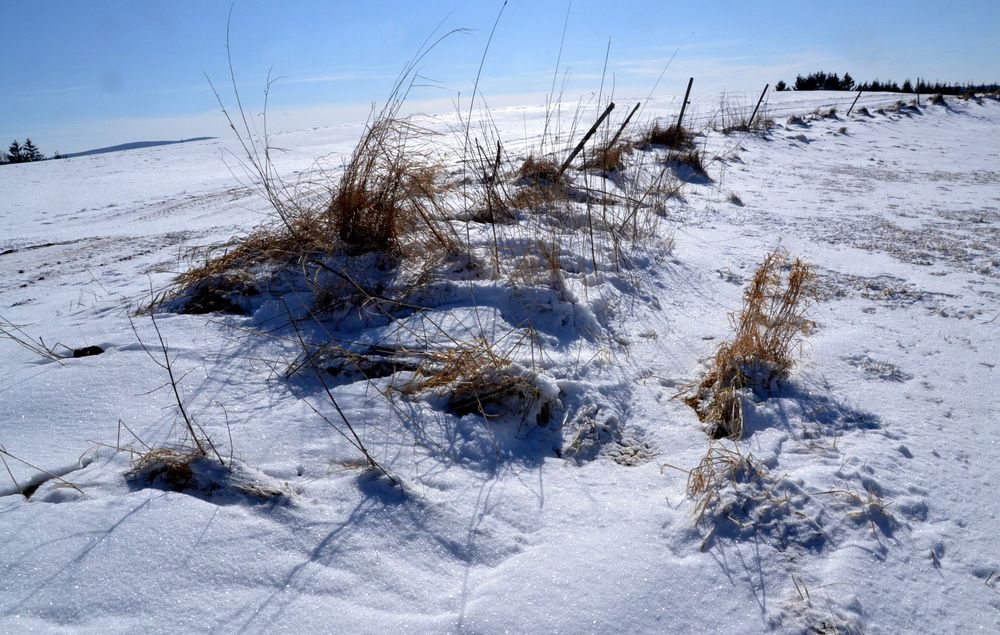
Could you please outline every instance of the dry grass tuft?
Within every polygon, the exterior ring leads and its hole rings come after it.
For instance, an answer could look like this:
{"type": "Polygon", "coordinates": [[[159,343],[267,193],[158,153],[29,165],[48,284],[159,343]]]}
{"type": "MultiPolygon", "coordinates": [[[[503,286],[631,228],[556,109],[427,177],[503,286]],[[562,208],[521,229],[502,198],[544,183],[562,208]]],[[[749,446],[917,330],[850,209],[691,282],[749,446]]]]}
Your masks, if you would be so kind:
{"type": "Polygon", "coordinates": [[[933,105],[945,105],[946,103],[944,96],[940,93],[931,96],[930,103],[933,105]]]}
{"type": "Polygon", "coordinates": [[[551,158],[537,158],[533,155],[529,155],[517,171],[518,181],[507,202],[511,208],[526,210],[538,213],[543,211],[557,201],[567,198],[567,183],[564,175],[560,173],[558,165],[551,158]]]}
{"type": "Polygon", "coordinates": [[[209,251],[201,264],[181,273],[175,280],[173,289],[150,304],[152,309],[175,298],[181,298],[180,312],[198,314],[216,312],[240,314],[245,312],[239,302],[240,298],[250,297],[260,294],[257,286],[258,270],[298,266],[310,257],[328,252],[334,232],[327,216],[316,212],[302,211],[293,216],[286,216],[286,221],[278,225],[259,228],[248,235],[209,251]]]}
{"type": "Polygon", "coordinates": [[[235,470],[233,465],[224,467],[201,451],[158,447],[139,454],[125,474],[127,482],[134,488],[150,487],[193,495],[201,498],[236,497],[258,501],[275,501],[287,498],[288,492],[277,483],[246,473],[243,467],[235,470]]]}
{"type": "MultiPolygon", "coordinates": [[[[309,273],[316,264],[332,256],[370,254],[386,259],[387,264],[406,262],[409,269],[420,270],[434,266],[443,255],[457,253],[460,242],[444,219],[447,215],[439,199],[440,166],[410,146],[420,143],[425,132],[405,122],[380,118],[369,125],[347,163],[327,206],[308,208],[304,202],[284,212],[281,223],[259,229],[210,253],[203,263],[177,276],[173,289],[152,303],[153,308],[180,297],[179,311],[187,313],[225,312],[239,314],[247,313],[243,299],[257,295],[269,276],[280,272],[303,279],[302,283],[312,286],[309,273]]],[[[324,289],[314,289],[318,297],[324,296],[324,289]]]]}
{"type": "Polygon", "coordinates": [[[582,169],[599,170],[605,172],[617,172],[624,168],[624,156],[632,150],[631,145],[623,142],[619,142],[611,146],[600,146],[582,165],[582,169]]]}
{"type": "Polygon", "coordinates": [[[413,139],[427,133],[404,121],[381,116],[370,123],[349,159],[326,212],[342,245],[353,252],[373,251],[392,254],[398,252],[402,239],[421,229],[429,230],[446,250],[452,246],[437,226],[436,185],[439,168],[411,148],[413,139]]]}
{"type": "Polygon", "coordinates": [[[742,312],[732,318],[736,331],[735,337],[718,349],[712,368],[699,385],[697,391],[686,400],[706,425],[709,436],[716,439],[726,437],[737,439],[743,435],[743,394],[746,388],[768,391],[774,381],[785,378],[794,364],[794,355],[802,337],[810,332],[813,323],[805,317],[812,295],[813,275],[809,266],[797,259],[790,262],[785,254],[777,250],[764,257],[744,295],[742,312]]]}
{"type": "Polygon", "coordinates": [[[550,205],[560,198],[560,193],[555,188],[538,185],[525,185],[514,190],[509,201],[512,208],[536,212],[540,212],[545,207],[550,205]]]}
{"type": "Polygon", "coordinates": [[[676,124],[666,127],[662,127],[657,121],[650,129],[641,141],[646,144],[664,146],[671,149],[680,150],[690,148],[693,144],[694,135],[687,129],[676,125],[676,124]]]}
{"type": "Polygon", "coordinates": [[[179,276],[174,288],[152,302],[152,308],[179,297],[186,304],[180,309],[195,312],[242,312],[242,297],[258,293],[256,283],[265,283],[279,274],[310,286],[314,268],[305,265],[333,257],[375,253],[386,258],[387,264],[409,261],[418,269],[440,255],[458,253],[461,240],[445,219],[449,218],[439,191],[441,169],[430,137],[434,134],[399,115],[416,77],[416,68],[422,58],[452,31],[425,43],[397,79],[384,106],[373,114],[333,186],[311,184],[307,191],[287,186],[274,167],[264,107],[262,136],[246,122],[251,118],[240,101],[235,75],[230,74],[238,108],[232,117],[216,91],[218,101],[245,154],[244,169],[251,185],[269,201],[281,225],[260,230],[210,256],[203,264],[179,276]],[[329,197],[319,202],[322,191],[329,191],[329,197]]]}
{"type": "Polygon", "coordinates": [[[551,158],[537,158],[533,155],[529,155],[522,164],[517,173],[520,179],[530,184],[541,185],[550,185],[562,182],[562,176],[559,170],[559,166],[551,158]]]}
{"type": "Polygon", "coordinates": [[[194,472],[192,468],[192,464],[205,458],[204,452],[197,450],[191,450],[182,452],[167,448],[154,448],[139,455],[125,475],[128,481],[141,484],[148,484],[178,492],[186,491],[194,485],[194,472]]]}
{"type": "Polygon", "coordinates": [[[727,485],[733,485],[739,482],[747,482],[762,479],[768,472],[752,455],[743,455],[739,451],[712,444],[698,466],[688,472],[686,491],[689,497],[698,501],[695,508],[696,524],[700,523],[705,514],[718,500],[720,490],[727,485]]]}
{"type": "Polygon", "coordinates": [[[514,362],[507,356],[497,353],[493,345],[485,339],[479,338],[471,342],[458,344],[449,350],[431,353],[401,390],[405,394],[432,393],[443,398],[446,410],[456,415],[477,414],[486,419],[493,419],[517,412],[523,422],[534,414],[536,424],[543,425],[548,422],[548,403],[535,373],[514,362]]]}

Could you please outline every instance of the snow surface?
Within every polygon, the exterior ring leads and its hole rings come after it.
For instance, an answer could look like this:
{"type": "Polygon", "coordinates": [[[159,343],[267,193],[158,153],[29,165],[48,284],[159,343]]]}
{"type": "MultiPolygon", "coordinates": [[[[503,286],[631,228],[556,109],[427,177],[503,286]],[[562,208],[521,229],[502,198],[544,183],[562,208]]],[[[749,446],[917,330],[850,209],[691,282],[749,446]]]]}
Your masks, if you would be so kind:
{"type": "MultiPolygon", "coordinates": [[[[876,113],[897,96],[865,95],[872,116],[844,115],[852,95],[786,92],[769,98],[778,126],[765,138],[705,132],[710,179],[689,183],[655,222],[655,236],[628,247],[628,266],[618,268],[605,242],[592,254],[576,218],[525,221],[542,235],[566,237],[553,284],[546,293],[461,277],[436,279],[423,294],[435,311],[401,318],[416,330],[432,320],[459,338],[475,323],[500,334],[532,325],[537,336],[539,381],[557,416],[546,426],[447,414],[430,398],[384,398],[391,378],[340,383],[332,389],[374,455],[403,485],[356,468],[356,453],[312,408],[335,417],[317,381],[278,377],[297,354],[294,343],[260,335],[277,309],[263,301],[250,316],[158,314],[157,321],[179,375],[185,406],[237,467],[228,479],[276,488],[285,495],[270,501],[236,493],[196,496],[126,481],[136,455],[114,449],[176,443],[183,433],[165,374],[139,345],[157,341],[150,317],[131,312],[198,260],[189,249],[227,241],[268,219],[267,203],[240,183],[231,140],[212,140],[0,168],[0,319],[59,351],[99,344],[104,355],[52,361],[0,337],[0,436],[12,477],[0,471],[0,631],[147,632],[955,632],[1000,630],[1000,546],[996,538],[1000,470],[996,441],[1000,336],[1000,103],[989,99],[876,113]],[[693,410],[675,397],[702,376],[713,353],[731,332],[729,317],[761,257],[779,245],[817,267],[820,299],[809,314],[817,324],[791,377],[773,395],[748,402],[746,439],[721,443],[759,461],[764,478],[731,483],[700,522],[685,481],[711,446],[693,410]],[[833,106],[838,116],[786,124],[786,116],[833,106]],[[40,483],[28,500],[17,489],[40,483]]],[[[276,135],[281,173],[308,178],[338,166],[362,128],[352,124],[276,135]]],[[[545,114],[542,108],[494,109],[493,124],[515,153],[537,145],[545,114]]],[[[368,344],[388,337],[390,325],[345,322],[342,332],[368,344]]],[[[422,124],[452,135],[456,118],[424,116],[422,124]]],[[[692,125],[707,122],[717,98],[690,109],[692,125]]],[[[651,102],[644,117],[674,113],[676,101],[651,102]]],[[[574,137],[572,104],[561,116],[563,139],[574,137]]],[[[572,171],[573,182],[595,184],[601,177],[572,171]]],[[[512,239],[508,249],[533,249],[512,239]]]]}

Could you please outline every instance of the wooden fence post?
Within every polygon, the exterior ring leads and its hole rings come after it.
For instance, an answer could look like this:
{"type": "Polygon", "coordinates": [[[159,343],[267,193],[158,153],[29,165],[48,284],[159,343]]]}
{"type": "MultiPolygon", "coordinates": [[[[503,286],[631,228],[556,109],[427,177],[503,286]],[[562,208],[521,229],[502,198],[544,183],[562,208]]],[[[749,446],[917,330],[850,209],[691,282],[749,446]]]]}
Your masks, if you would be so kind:
{"type": "Polygon", "coordinates": [[[684,100],[682,103],[681,110],[676,124],[679,131],[682,125],[682,122],[686,107],[689,102],[689,97],[693,82],[693,76],[689,80],[685,94],[684,100]]]}
{"type": "Polygon", "coordinates": [[[766,84],[764,89],[761,94],[759,99],[751,116],[747,123],[747,129],[750,129],[769,87],[769,84],[766,84]]]}
{"type": "Polygon", "coordinates": [[[613,147],[616,142],[633,116],[637,111],[640,108],[641,102],[637,102],[637,103],[630,113],[623,122],[616,133],[608,144],[608,148],[613,147]]]}
{"type": "Polygon", "coordinates": [[[863,91],[859,90],[857,95],[851,106],[845,115],[849,117],[854,107],[861,95],[863,91]]]}
{"type": "Polygon", "coordinates": [[[589,130],[560,168],[557,176],[561,176],[569,166],[573,160],[582,149],[586,143],[596,131],[600,125],[608,116],[615,107],[615,105],[612,101],[606,109],[595,123],[589,130]]]}

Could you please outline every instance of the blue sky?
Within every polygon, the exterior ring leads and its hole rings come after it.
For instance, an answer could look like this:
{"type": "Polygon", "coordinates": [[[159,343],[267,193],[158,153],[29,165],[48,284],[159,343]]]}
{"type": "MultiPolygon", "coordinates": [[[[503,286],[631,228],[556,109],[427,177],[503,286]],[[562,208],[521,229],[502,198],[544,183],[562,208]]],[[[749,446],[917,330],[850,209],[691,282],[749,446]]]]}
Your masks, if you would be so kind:
{"type": "MultiPolygon", "coordinates": [[[[938,0],[841,2],[637,1],[573,0],[560,69],[568,74],[567,93],[576,96],[598,90],[609,39],[608,84],[613,80],[618,94],[646,95],[673,51],[681,47],[657,92],[668,95],[682,92],[687,76],[696,76],[697,90],[758,91],[765,84],[814,71],[851,72],[855,79],[924,77],[930,80],[1000,82],[1000,3],[994,0],[942,2],[938,0]]],[[[130,141],[227,134],[205,74],[221,87],[228,84],[225,37],[230,0],[0,0],[0,24],[4,25],[5,54],[0,59],[5,94],[0,103],[0,143],[29,136],[45,152],[69,152],[130,141]]],[[[385,96],[399,70],[438,25],[471,30],[448,38],[421,63],[421,74],[429,79],[414,98],[448,104],[459,92],[468,96],[491,28],[503,2],[403,1],[235,0],[230,34],[233,60],[244,100],[259,101],[269,68],[282,79],[272,93],[271,110],[285,126],[320,125],[366,112],[368,104],[385,96]]],[[[484,65],[482,89],[493,105],[538,100],[550,87],[568,2],[509,0],[484,65]]]]}

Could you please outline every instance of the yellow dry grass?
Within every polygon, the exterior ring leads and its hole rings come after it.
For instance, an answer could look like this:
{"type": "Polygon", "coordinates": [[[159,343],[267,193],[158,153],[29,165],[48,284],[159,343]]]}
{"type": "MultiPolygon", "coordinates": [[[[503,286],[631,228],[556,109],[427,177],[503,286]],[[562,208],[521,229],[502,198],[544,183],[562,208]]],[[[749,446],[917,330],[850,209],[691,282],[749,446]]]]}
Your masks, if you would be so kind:
{"type": "Polygon", "coordinates": [[[419,231],[428,230],[446,250],[452,246],[439,226],[436,202],[439,167],[413,148],[414,142],[427,132],[401,120],[378,118],[367,127],[346,165],[327,211],[340,242],[351,251],[395,252],[399,249],[401,241],[419,231]]]}
{"type": "Polygon", "coordinates": [[[436,392],[445,396],[448,409],[459,416],[476,412],[485,418],[492,418],[507,412],[513,407],[519,408],[523,414],[527,413],[542,395],[529,373],[523,373],[508,357],[497,352],[492,344],[484,338],[477,338],[470,342],[463,342],[443,351],[430,353],[411,378],[401,389],[404,394],[412,395],[420,393],[436,392]]]}
{"type": "Polygon", "coordinates": [[[685,400],[698,412],[712,438],[740,438],[743,433],[743,390],[747,388],[767,389],[775,379],[784,379],[792,367],[802,338],[810,332],[813,323],[805,317],[812,297],[813,275],[810,266],[797,259],[792,261],[782,251],[776,250],[765,256],[744,294],[743,307],[739,314],[732,317],[736,331],[732,340],[723,344],[717,352],[710,370],[700,383],[696,392],[685,400]]]}

